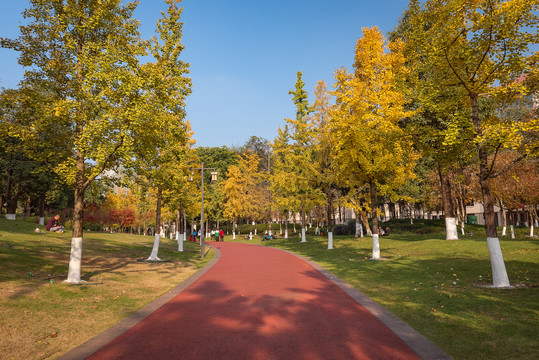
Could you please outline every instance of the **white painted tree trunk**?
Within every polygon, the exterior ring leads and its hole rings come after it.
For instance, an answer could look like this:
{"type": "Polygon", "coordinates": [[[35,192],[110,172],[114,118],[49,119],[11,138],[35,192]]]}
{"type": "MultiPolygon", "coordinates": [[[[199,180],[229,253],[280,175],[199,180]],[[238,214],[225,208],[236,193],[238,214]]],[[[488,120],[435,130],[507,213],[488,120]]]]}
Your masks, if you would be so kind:
{"type": "Polygon", "coordinates": [[[306,229],[302,227],[301,232],[302,239],[301,241],[302,243],[306,242],[306,229]]]}
{"type": "Polygon", "coordinates": [[[254,234],[257,235],[257,228],[255,228],[254,234]]]}
{"type": "Polygon", "coordinates": [[[16,220],[16,214],[5,214],[5,218],[9,220],[16,220]]]}
{"type": "Polygon", "coordinates": [[[284,234],[284,238],[287,239],[288,239],[288,228],[286,228],[284,234]]]}
{"type": "Polygon", "coordinates": [[[253,236],[252,232],[250,232],[249,237],[250,240],[252,240],[252,236],[253,236]]]}
{"type": "Polygon", "coordinates": [[[380,258],[380,251],[379,236],[378,234],[374,234],[372,235],[373,241],[373,250],[372,259],[377,260],[381,259],[380,258]]]}
{"type": "Polygon", "coordinates": [[[235,231],[232,232],[233,236],[233,240],[237,239],[236,238],[236,234],[235,231]]]}
{"type": "Polygon", "coordinates": [[[461,233],[464,237],[465,233],[465,226],[464,221],[461,221],[460,223],[461,233]]]}
{"type": "Polygon", "coordinates": [[[515,237],[514,226],[512,225],[510,225],[511,239],[515,239],[515,237]]]}
{"type": "Polygon", "coordinates": [[[180,235],[179,231],[176,232],[176,236],[178,243],[178,251],[182,252],[184,251],[183,242],[183,235],[180,235]]]}
{"type": "Polygon", "coordinates": [[[356,229],[355,236],[356,238],[360,237],[361,231],[361,224],[359,220],[359,219],[356,218],[356,229]]]}
{"type": "Polygon", "coordinates": [[[70,260],[69,265],[68,276],[66,282],[69,283],[80,283],[81,281],[80,275],[81,271],[82,246],[82,238],[72,238],[70,260]]]}
{"type": "Polygon", "coordinates": [[[534,237],[534,226],[533,223],[530,227],[530,235],[528,236],[533,237],[534,237]]]}
{"type": "Polygon", "coordinates": [[[182,237],[182,241],[187,241],[187,234],[188,233],[184,232],[182,237]]]}
{"type": "Polygon", "coordinates": [[[39,225],[43,225],[41,226],[45,225],[44,221],[44,217],[40,217],[39,220],[39,225]]]}
{"type": "Polygon", "coordinates": [[[364,235],[363,231],[363,227],[362,223],[359,224],[360,232],[360,237],[362,238],[364,235]]]}
{"type": "Polygon", "coordinates": [[[487,241],[489,252],[493,277],[493,287],[509,287],[510,285],[501,249],[500,244],[498,238],[487,238],[487,241]]]}
{"type": "Polygon", "coordinates": [[[446,230],[446,240],[458,240],[458,233],[455,218],[453,217],[447,217],[445,218],[446,230]]]}
{"type": "Polygon", "coordinates": [[[503,226],[502,229],[502,237],[505,237],[506,235],[506,228],[507,230],[506,226],[503,226]]]}
{"type": "Polygon", "coordinates": [[[154,242],[151,254],[147,260],[150,261],[159,261],[162,259],[158,258],[158,252],[160,240],[160,234],[155,234],[154,238],[154,242]]]}
{"type": "Polygon", "coordinates": [[[333,249],[333,234],[332,232],[328,232],[328,249],[333,249]]]}

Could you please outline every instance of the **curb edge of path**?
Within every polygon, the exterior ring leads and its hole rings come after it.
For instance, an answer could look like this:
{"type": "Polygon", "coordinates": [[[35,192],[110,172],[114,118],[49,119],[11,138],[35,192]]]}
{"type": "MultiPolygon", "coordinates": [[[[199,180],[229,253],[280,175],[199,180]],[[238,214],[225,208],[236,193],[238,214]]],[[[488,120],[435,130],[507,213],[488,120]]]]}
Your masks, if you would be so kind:
{"type": "Polygon", "coordinates": [[[56,360],[78,360],[87,358],[99,350],[113,340],[124,333],[158,309],[192,284],[201,277],[215,265],[221,257],[221,253],[219,249],[210,246],[206,243],[205,245],[211,247],[215,252],[214,258],[207,264],[195,273],[175,287],[170,290],[152,302],[148,304],[128,317],[119,322],[61,356],[56,360]]]}
{"type": "Polygon", "coordinates": [[[385,325],[409,346],[412,350],[416,352],[421,359],[426,360],[453,360],[450,356],[421,334],[377,303],[320,265],[306,257],[290,251],[273,247],[272,248],[286,252],[306,262],[331,281],[367,310],[385,325]]]}

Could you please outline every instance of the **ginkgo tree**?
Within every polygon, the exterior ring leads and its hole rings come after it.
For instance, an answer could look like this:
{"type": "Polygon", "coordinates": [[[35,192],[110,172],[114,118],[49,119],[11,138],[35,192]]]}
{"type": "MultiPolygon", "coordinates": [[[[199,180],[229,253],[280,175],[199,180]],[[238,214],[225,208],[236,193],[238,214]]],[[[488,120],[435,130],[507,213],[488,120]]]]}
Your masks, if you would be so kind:
{"type": "Polygon", "coordinates": [[[289,213],[292,208],[293,210],[294,203],[292,197],[292,192],[290,186],[292,182],[292,175],[288,158],[288,149],[290,138],[287,124],[283,128],[279,127],[278,130],[278,134],[271,144],[273,164],[272,172],[270,175],[270,186],[272,194],[272,199],[273,205],[285,218],[285,224],[284,237],[288,239],[288,229],[289,213]]]}
{"type": "Polygon", "coordinates": [[[401,120],[414,114],[404,108],[408,101],[403,88],[403,80],[407,70],[404,66],[403,43],[399,40],[387,43],[379,28],[363,28],[363,37],[357,41],[355,55],[354,70],[351,74],[343,68],[336,71],[335,78],[335,89],[332,93],[336,98],[336,104],[333,109],[331,126],[334,137],[333,145],[335,157],[334,170],[338,172],[338,179],[349,186],[359,188],[366,184],[369,188],[373,244],[373,259],[380,259],[380,249],[378,231],[377,197],[381,194],[395,196],[395,192],[406,180],[414,176],[413,170],[417,156],[412,149],[411,139],[399,125],[401,120]]]}
{"type": "MultiPolygon", "coordinates": [[[[241,218],[248,218],[252,224],[253,217],[256,212],[256,204],[257,186],[260,180],[260,174],[258,169],[259,159],[255,153],[251,152],[247,152],[242,155],[238,155],[238,160],[237,164],[228,167],[227,178],[222,184],[222,190],[225,195],[226,199],[224,206],[224,214],[227,218],[232,219],[233,238],[235,239],[236,222],[241,218]]],[[[252,239],[252,229],[250,236],[252,239]]]]}
{"type": "Polygon", "coordinates": [[[321,189],[316,185],[315,154],[314,142],[315,134],[313,123],[307,115],[312,111],[308,101],[308,93],[304,89],[305,84],[302,79],[302,73],[298,72],[295,86],[295,90],[289,92],[293,97],[293,101],[296,106],[296,119],[286,119],[289,131],[289,141],[285,149],[285,154],[287,166],[288,176],[292,181],[286,185],[290,187],[292,210],[300,212],[302,229],[301,242],[306,242],[306,213],[310,212],[316,205],[323,203],[324,199],[324,195],[321,189]]]}
{"type": "Polygon", "coordinates": [[[144,177],[157,188],[156,221],[156,231],[154,235],[154,244],[148,260],[152,261],[159,260],[158,254],[161,220],[161,208],[164,191],[172,191],[175,184],[175,177],[186,180],[178,167],[184,158],[189,147],[190,127],[186,121],[185,100],[191,91],[191,79],[186,76],[189,72],[189,64],[181,60],[181,53],[184,48],[181,41],[183,24],[180,19],[183,8],[178,7],[179,0],[164,0],[168,5],[168,9],[157,22],[157,36],[151,39],[151,53],[156,61],[147,63],[142,66],[141,72],[144,77],[143,95],[145,100],[141,117],[149,119],[143,128],[138,127],[133,130],[133,135],[137,138],[132,165],[138,173],[144,177]]]}
{"type": "Polygon", "coordinates": [[[335,188],[337,181],[336,173],[333,169],[334,153],[333,140],[334,136],[331,127],[331,112],[330,95],[325,81],[319,81],[315,89],[315,99],[309,119],[312,124],[314,137],[312,145],[314,149],[315,166],[314,171],[315,182],[319,188],[323,191],[325,198],[328,244],[328,248],[333,248],[333,227],[334,201],[337,193],[335,188]]]}
{"type": "Polygon", "coordinates": [[[1,39],[1,46],[12,48],[20,52],[19,63],[28,69],[25,74],[25,79],[45,81],[57,95],[48,110],[51,115],[48,119],[63,124],[70,129],[65,135],[68,146],[72,151],[72,156],[56,168],[66,181],[75,186],[72,244],[67,282],[80,283],[80,269],[82,253],[84,193],[88,187],[105,169],[113,167],[123,156],[123,152],[134,142],[131,133],[133,125],[142,119],[137,115],[142,99],[140,95],[141,77],[138,57],[146,54],[146,43],[141,40],[138,28],[139,24],[132,16],[136,3],[122,4],[121,0],[105,0],[101,1],[83,0],[79,1],[53,0],[49,1],[31,0],[29,6],[22,14],[30,22],[20,27],[22,33],[17,40],[1,39]]]}
{"type": "Polygon", "coordinates": [[[460,88],[458,95],[468,106],[468,126],[473,128],[472,144],[476,148],[486,232],[492,270],[494,287],[506,287],[510,285],[497,233],[491,181],[503,171],[493,172],[496,154],[504,149],[516,149],[522,154],[517,161],[537,152],[537,143],[527,142],[524,133],[537,128],[538,119],[533,117],[523,122],[508,121],[502,116],[503,108],[516,102],[525,102],[537,80],[537,52],[531,51],[531,46],[539,43],[538,18],[539,4],[536,0],[481,0],[472,2],[463,0],[428,0],[423,3],[417,0],[412,0],[408,8],[410,25],[407,30],[406,41],[420,59],[415,65],[420,67],[419,75],[424,71],[438,73],[436,88],[445,91],[449,88],[460,88]],[[498,110],[486,116],[480,110],[481,102],[492,102],[498,110]]]}

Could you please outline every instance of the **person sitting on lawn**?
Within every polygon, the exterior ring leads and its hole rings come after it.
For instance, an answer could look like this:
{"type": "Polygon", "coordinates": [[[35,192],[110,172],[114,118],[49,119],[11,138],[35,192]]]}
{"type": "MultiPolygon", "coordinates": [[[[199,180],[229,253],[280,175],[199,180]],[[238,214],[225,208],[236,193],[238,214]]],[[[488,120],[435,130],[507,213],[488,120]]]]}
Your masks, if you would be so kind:
{"type": "Polygon", "coordinates": [[[59,226],[59,220],[60,216],[61,215],[57,214],[50,218],[46,226],[46,230],[49,231],[54,231],[58,233],[63,233],[64,226],[59,226]]]}

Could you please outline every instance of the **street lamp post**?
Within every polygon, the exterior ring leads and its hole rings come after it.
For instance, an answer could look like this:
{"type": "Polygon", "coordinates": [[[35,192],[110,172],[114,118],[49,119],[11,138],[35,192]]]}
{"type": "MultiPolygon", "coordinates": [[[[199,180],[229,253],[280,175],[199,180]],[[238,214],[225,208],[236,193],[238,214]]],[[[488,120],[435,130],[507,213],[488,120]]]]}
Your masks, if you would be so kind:
{"type": "MultiPolygon", "coordinates": [[[[201,214],[200,235],[201,257],[204,258],[205,254],[205,245],[204,241],[205,237],[204,220],[204,170],[215,170],[217,168],[204,168],[204,163],[201,163],[201,168],[191,168],[191,170],[201,170],[201,214]]],[[[211,171],[211,180],[216,182],[217,178],[217,171],[211,171]]]]}

